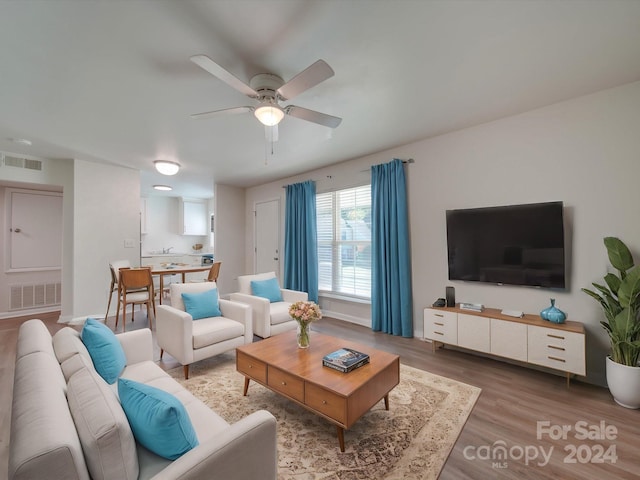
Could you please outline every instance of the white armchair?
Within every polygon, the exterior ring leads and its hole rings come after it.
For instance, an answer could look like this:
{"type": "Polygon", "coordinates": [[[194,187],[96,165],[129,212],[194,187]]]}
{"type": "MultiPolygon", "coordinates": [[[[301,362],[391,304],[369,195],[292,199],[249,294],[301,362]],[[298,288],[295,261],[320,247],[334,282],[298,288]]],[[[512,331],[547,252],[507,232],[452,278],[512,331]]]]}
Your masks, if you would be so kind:
{"type": "Polygon", "coordinates": [[[185,379],[188,378],[190,364],[206,358],[212,357],[253,341],[253,332],[251,314],[251,309],[247,305],[226,300],[219,299],[219,306],[223,316],[203,318],[195,321],[190,314],[186,312],[181,293],[201,293],[216,288],[216,284],[212,282],[188,283],[171,284],[170,289],[171,306],[167,305],[157,306],[156,325],[157,343],[161,350],[160,357],[166,351],[184,366],[185,379]]]}
{"type": "Polygon", "coordinates": [[[288,310],[291,304],[298,301],[306,301],[308,298],[308,293],[286,289],[280,289],[283,301],[271,303],[267,298],[252,295],[251,281],[258,281],[271,279],[276,277],[275,272],[269,272],[261,274],[238,276],[239,292],[230,294],[230,299],[235,302],[251,305],[253,324],[253,333],[259,337],[266,338],[293,329],[297,328],[297,322],[289,316],[288,310]]]}

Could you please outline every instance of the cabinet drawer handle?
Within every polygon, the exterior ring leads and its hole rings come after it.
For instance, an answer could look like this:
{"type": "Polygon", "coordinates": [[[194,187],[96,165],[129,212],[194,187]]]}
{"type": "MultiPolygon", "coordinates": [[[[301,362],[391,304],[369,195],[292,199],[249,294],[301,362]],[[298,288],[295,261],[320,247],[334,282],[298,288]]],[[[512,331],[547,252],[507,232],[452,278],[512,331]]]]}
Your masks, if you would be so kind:
{"type": "Polygon", "coordinates": [[[547,345],[548,348],[564,351],[565,351],[565,348],[563,347],[561,347],[553,345],[547,345]]]}
{"type": "Polygon", "coordinates": [[[549,359],[562,362],[565,363],[567,362],[563,359],[557,357],[549,356],[548,355],[548,359],[549,359]]]}
{"type": "Polygon", "coordinates": [[[444,325],[443,323],[435,322],[434,323],[434,324],[440,326],[444,326],[444,325]]]}
{"type": "Polygon", "coordinates": [[[564,340],[566,338],[563,336],[555,335],[551,334],[547,334],[548,337],[553,338],[560,339],[564,340]]]}
{"type": "Polygon", "coordinates": [[[326,399],[325,401],[324,399],[322,402],[323,405],[326,405],[327,403],[326,399]]]}
{"type": "Polygon", "coordinates": [[[444,335],[444,333],[435,331],[433,333],[435,334],[444,335]]]}
{"type": "Polygon", "coordinates": [[[435,313],[434,316],[441,317],[441,318],[445,316],[443,314],[439,314],[435,313]]]}

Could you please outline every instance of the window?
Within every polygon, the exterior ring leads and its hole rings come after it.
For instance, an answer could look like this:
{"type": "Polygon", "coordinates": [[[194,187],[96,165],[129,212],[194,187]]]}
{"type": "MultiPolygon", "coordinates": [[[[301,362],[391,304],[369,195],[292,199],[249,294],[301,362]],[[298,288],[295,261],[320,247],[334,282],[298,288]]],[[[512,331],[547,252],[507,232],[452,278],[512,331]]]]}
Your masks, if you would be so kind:
{"type": "Polygon", "coordinates": [[[319,291],[342,295],[370,299],[371,285],[371,186],[367,185],[333,192],[322,193],[316,196],[319,277],[319,291]]]}

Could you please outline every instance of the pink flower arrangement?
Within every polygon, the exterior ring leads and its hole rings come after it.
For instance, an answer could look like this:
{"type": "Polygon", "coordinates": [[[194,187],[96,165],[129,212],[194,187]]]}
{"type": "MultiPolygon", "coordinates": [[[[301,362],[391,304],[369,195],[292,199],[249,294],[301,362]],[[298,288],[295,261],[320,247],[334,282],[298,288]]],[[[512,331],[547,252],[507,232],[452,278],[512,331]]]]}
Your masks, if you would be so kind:
{"type": "Polygon", "coordinates": [[[311,301],[300,301],[292,304],[289,308],[289,315],[296,320],[299,326],[297,336],[298,347],[305,349],[310,347],[310,338],[309,327],[310,323],[318,320],[322,318],[322,314],[318,305],[311,301]]]}
{"type": "Polygon", "coordinates": [[[318,305],[311,301],[299,301],[292,304],[289,308],[289,313],[291,317],[298,321],[302,328],[309,324],[322,318],[322,314],[318,305]]]}

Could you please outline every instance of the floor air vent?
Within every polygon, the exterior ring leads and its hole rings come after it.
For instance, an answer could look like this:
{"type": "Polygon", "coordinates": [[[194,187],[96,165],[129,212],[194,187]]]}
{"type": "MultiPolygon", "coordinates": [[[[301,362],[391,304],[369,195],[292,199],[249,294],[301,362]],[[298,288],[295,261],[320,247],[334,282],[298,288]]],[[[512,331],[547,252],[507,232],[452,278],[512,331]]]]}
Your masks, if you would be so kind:
{"type": "Polygon", "coordinates": [[[10,286],[10,310],[18,310],[36,308],[51,306],[59,306],[61,303],[61,282],[55,282],[53,283],[44,283],[32,284],[14,285],[10,286]]]}

